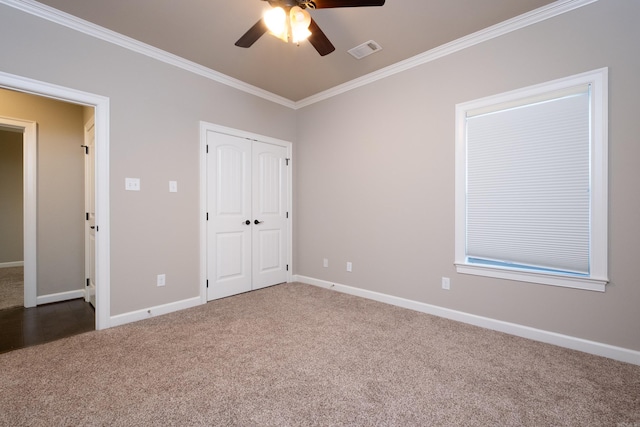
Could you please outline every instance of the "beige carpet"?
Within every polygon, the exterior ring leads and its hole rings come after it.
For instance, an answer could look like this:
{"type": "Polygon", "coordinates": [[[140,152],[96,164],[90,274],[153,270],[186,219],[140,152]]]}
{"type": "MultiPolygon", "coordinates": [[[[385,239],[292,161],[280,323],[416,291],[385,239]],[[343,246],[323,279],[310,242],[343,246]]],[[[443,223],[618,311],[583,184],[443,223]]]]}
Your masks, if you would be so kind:
{"type": "Polygon", "coordinates": [[[495,332],[307,285],[285,284],[209,303],[199,307],[103,331],[90,332],[47,344],[0,355],[0,425],[15,426],[106,426],[229,426],[505,426],[640,426],[640,367],[495,332]]]}
{"type": "Polygon", "coordinates": [[[24,305],[24,278],[23,267],[8,267],[6,268],[0,268],[0,310],[2,309],[24,305]]]}

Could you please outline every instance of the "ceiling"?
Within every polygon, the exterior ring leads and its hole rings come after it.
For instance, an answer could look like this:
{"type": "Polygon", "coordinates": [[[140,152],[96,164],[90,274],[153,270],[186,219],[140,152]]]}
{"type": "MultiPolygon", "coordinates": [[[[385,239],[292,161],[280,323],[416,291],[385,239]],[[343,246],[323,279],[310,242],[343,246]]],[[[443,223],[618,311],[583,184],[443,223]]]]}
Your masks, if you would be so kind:
{"type": "Polygon", "coordinates": [[[336,8],[312,10],[310,14],[337,49],[322,58],[306,40],[298,46],[285,43],[268,34],[264,35],[249,49],[234,46],[235,41],[260,19],[264,10],[271,7],[264,0],[38,0],[41,3],[186,59],[295,102],[409,58],[465,36],[554,2],[549,0],[389,0],[381,7],[336,8]],[[382,46],[382,50],[361,60],[355,59],[346,51],[371,39],[382,46]]]}

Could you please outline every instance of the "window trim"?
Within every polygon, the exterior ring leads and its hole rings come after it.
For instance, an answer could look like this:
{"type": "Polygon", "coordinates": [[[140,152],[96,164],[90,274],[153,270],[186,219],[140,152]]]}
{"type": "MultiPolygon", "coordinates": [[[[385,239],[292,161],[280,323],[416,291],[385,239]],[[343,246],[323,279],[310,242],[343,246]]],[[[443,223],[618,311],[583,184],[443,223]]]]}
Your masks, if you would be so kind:
{"type": "Polygon", "coordinates": [[[455,264],[458,273],[492,277],[496,278],[604,292],[608,279],[607,273],[608,255],[608,67],[591,71],[512,91],[462,103],[456,104],[455,159],[455,264]],[[584,84],[591,84],[591,107],[592,111],[590,159],[591,175],[591,194],[590,205],[591,215],[590,272],[589,276],[578,276],[535,271],[505,266],[492,266],[468,262],[466,251],[466,121],[468,112],[493,106],[515,102],[584,84]]]}

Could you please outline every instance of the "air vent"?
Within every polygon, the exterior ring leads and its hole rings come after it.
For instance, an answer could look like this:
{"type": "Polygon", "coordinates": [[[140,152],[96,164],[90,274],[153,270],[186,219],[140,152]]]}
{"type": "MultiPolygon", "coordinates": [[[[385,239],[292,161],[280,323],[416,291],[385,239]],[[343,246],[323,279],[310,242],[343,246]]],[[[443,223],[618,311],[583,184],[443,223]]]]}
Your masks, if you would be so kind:
{"type": "Polygon", "coordinates": [[[364,43],[349,50],[347,52],[357,59],[361,59],[369,55],[382,50],[382,48],[379,44],[372,40],[371,40],[364,43]]]}

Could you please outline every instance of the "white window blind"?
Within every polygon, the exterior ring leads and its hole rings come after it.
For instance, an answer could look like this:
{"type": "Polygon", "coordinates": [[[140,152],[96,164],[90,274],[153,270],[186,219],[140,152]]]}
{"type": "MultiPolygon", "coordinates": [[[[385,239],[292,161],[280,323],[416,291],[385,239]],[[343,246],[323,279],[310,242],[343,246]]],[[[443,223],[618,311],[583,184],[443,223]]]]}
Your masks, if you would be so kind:
{"type": "Polygon", "coordinates": [[[472,111],[467,114],[467,219],[467,255],[471,260],[490,262],[577,274],[589,275],[590,225],[590,110],[589,85],[583,85],[542,98],[524,100],[518,105],[495,106],[494,111],[472,111]]]}
{"type": "Polygon", "coordinates": [[[592,71],[456,105],[455,259],[456,271],[460,273],[552,285],[603,291],[607,282],[608,223],[607,184],[608,157],[607,140],[607,68],[592,71]]]}

